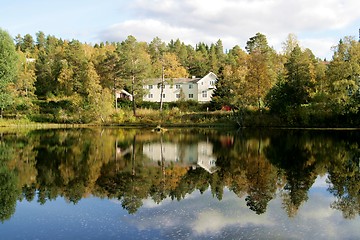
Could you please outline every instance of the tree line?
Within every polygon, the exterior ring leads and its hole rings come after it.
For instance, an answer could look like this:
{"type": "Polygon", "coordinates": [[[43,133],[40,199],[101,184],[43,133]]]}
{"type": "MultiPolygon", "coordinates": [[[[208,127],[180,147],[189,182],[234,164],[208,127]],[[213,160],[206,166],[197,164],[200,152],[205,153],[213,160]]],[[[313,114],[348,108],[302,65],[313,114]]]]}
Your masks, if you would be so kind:
{"type": "Polygon", "coordinates": [[[6,31],[0,30],[0,47],[4,50],[0,51],[0,117],[4,112],[12,115],[32,115],[56,109],[56,121],[84,123],[94,121],[106,121],[118,107],[115,98],[116,90],[125,89],[133,95],[132,108],[135,117],[137,107],[146,91],[143,87],[147,79],[156,78],[172,79],[180,77],[203,76],[212,71],[218,76],[217,87],[210,105],[210,110],[217,110],[227,105],[235,110],[249,109],[270,112],[289,122],[305,122],[312,118],[316,118],[324,122],[328,119],[343,120],[355,119],[359,109],[360,43],[353,37],[344,37],[333,49],[334,53],[331,60],[317,58],[310,49],[302,47],[294,34],[289,34],[283,43],[283,50],[277,53],[268,43],[265,34],[257,33],[247,41],[244,50],[237,45],[230,49],[225,50],[220,39],[215,43],[207,44],[200,42],[194,46],[187,45],[178,39],[166,43],[156,36],[150,43],[138,41],[134,36],[129,36],[122,42],[104,42],[93,45],[73,40],[65,40],[40,32],[36,33],[35,40],[29,33],[24,36],[18,35],[13,39],[6,31]]]}

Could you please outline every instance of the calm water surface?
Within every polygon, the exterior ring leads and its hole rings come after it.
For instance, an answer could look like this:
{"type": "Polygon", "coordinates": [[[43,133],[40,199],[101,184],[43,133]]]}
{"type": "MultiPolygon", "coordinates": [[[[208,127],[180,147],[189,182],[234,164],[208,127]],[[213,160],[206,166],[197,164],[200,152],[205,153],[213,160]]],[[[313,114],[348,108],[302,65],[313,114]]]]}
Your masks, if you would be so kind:
{"type": "Polygon", "coordinates": [[[91,128],[87,129],[17,130],[0,130],[0,239],[358,239],[360,235],[360,144],[360,131],[332,131],[270,130],[254,129],[239,131],[204,129],[171,129],[164,134],[154,133],[147,129],[91,128]]]}

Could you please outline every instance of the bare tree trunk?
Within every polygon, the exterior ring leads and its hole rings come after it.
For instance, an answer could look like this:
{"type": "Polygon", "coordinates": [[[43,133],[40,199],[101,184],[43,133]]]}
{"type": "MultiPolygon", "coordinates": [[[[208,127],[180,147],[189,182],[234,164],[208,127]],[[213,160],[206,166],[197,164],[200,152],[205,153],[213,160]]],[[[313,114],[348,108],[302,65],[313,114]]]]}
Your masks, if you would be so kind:
{"type": "Polygon", "coordinates": [[[136,152],[136,136],[135,134],[133,140],[133,144],[132,159],[132,176],[135,176],[136,173],[135,168],[136,152]]]}
{"type": "Polygon", "coordinates": [[[162,73],[161,84],[160,88],[161,86],[160,101],[160,112],[162,111],[163,105],[163,96],[164,80],[164,66],[162,66],[162,73]]]}
{"type": "Polygon", "coordinates": [[[163,155],[163,140],[162,135],[160,139],[161,149],[161,168],[163,176],[163,180],[165,181],[165,173],[166,175],[165,168],[165,159],[163,155]]]}
{"type": "Polygon", "coordinates": [[[117,102],[117,94],[116,81],[116,77],[114,80],[114,90],[115,104],[115,109],[117,112],[118,107],[117,102]]]}
{"type": "Polygon", "coordinates": [[[135,97],[134,90],[135,80],[135,76],[132,76],[132,99],[133,113],[135,117],[136,115],[136,106],[135,97]]]}

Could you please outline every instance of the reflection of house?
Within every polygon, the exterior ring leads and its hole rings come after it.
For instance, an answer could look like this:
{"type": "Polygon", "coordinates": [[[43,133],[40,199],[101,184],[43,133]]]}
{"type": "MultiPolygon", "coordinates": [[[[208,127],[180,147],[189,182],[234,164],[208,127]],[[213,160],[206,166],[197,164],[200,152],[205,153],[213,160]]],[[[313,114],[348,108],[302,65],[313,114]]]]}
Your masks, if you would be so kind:
{"type": "MultiPolygon", "coordinates": [[[[217,77],[214,73],[210,72],[205,76],[201,78],[187,78],[165,79],[164,83],[163,94],[162,98],[163,102],[172,102],[180,100],[192,100],[200,102],[209,102],[211,99],[214,90],[217,77]]],[[[161,90],[160,86],[161,82],[161,79],[156,79],[152,80],[149,80],[147,85],[143,86],[148,92],[143,98],[144,101],[156,102],[160,102],[161,90]]]]}
{"type": "Polygon", "coordinates": [[[168,143],[170,142],[162,143],[157,142],[153,143],[143,144],[143,153],[150,159],[154,161],[161,161],[161,156],[163,157],[164,161],[169,162],[180,162],[185,163],[189,165],[196,163],[196,155],[197,149],[195,145],[182,145],[174,143],[168,143]]]}
{"type": "Polygon", "coordinates": [[[213,173],[216,169],[216,159],[213,153],[213,145],[208,142],[200,142],[192,144],[180,144],[168,142],[162,143],[157,142],[153,143],[143,144],[143,153],[150,159],[154,161],[161,161],[161,155],[165,162],[177,162],[180,164],[184,164],[188,166],[192,166],[197,165],[203,168],[208,172],[213,173]]]}
{"type": "Polygon", "coordinates": [[[212,173],[216,171],[217,170],[216,165],[216,159],[213,154],[213,145],[208,143],[209,142],[199,142],[198,145],[198,151],[199,151],[198,155],[198,159],[197,164],[204,169],[210,173],[212,173]]]}

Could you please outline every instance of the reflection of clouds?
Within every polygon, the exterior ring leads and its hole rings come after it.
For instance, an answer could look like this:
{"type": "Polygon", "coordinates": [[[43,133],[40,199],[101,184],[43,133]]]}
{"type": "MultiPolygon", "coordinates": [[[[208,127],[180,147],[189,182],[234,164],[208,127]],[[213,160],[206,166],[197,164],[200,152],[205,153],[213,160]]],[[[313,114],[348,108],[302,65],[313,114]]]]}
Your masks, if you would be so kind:
{"type": "Polygon", "coordinates": [[[315,192],[310,195],[309,201],[305,203],[303,207],[296,217],[297,221],[301,228],[299,229],[307,229],[308,233],[308,236],[316,236],[321,239],[357,239],[360,235],[359,222],[360,222],[358,217],[355,221],[350,221],[343,218],[341,211],[336,210],[331,208],[330,204],[336,199],[332,196],[327,193],[315,192]]]}
{"type": "Polygon", "coordinates": [[[326,182],[327,178],[328,178],[328,174],[326,174],[322,176],[317,176],[317,177],[313,185],[312,184],[312,188],[320,187],[323,188],[327,188],[329,185],[330,184],[326,182]]]}
{"type": "Polygon", "coordinates": [[[154,202],[154,200],[150,198],[143,200],[143,203],[142,208],[154,208],[163,207],[163,206],[168,204],[171,203],[172,200],[169,198],[164,199],[164,200],[159,203],[154,202]]]}
{"type": "Polygon", "coordinates": [[[235,194],[225,188],[222,202],[213,197],[209,189],[203,195],[196,191],[185,199],[180,201],[174,200],[167,198],[159,205],[155,203],[150,199],[144,200],[144,204],[135,215],[126,216],[121,220],[131,226],[135,227],[140,231],[160,231],[162,236],[171,236],[176,235],[178,239],[206,239],[211,238],[236,239],[240,236],[245,239],[251,238],[254,239],[334,239],[355,239],[360,235],[359,218],[351,221],[343,219],[341,212],[330,208],[330,204],[334,201],[334,197],[324,190],[322,186],[327,176],[317,179],[316,187],[309,192],[309,200],[301,205],[298,213],[293,218],[289,218],[282,206],[282,201],[278,194],[276,199],[270,200],[267,210],[264,214],[258,215],[249,209],[244,198],[238,198],[235,194]]]}
{"type": "Polygon", "coordinates": [[[232,225],[236,225],[242,227],[249,225],[257,225],[270,226],[274,224],[274,223],[270,221],[267,217],[263,218],[258,218],[252,213],[245,214],[241,214],[241,216],[227,216],[223,213],[216,210],[211,210],[213,211],[208,211],[199,213],[196,220],[193,224],[192,228],[197,234],[201,234],[218,233],[224,228],[228,227],[232,225]]]}

